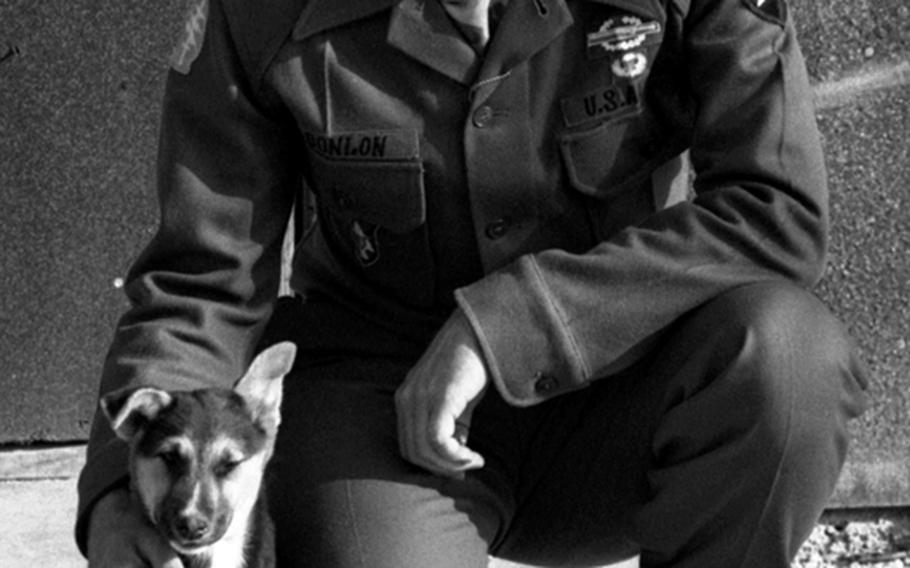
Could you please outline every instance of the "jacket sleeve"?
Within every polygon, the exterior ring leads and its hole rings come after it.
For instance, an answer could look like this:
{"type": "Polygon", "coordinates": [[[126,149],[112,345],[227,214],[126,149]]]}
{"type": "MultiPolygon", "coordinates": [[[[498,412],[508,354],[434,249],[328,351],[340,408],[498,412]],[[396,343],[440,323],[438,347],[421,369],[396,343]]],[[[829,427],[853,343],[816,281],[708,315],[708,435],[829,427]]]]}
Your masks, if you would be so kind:
{"type": "MultiPolygon", "coordinates": [[[[300,174],[294,168],[297,139],[293,121],[268,95],[253,89],[245,76],[219,0],[211,1],[201,50],[186,74],[172,70],[166,83],[157,170],[160,217],[159,231],[132,267],[125,288],[132,306],[120,321],[102,373],[101,394],[124,387],[144,385],[185,390],[209,386],[231,387],[250,360],[257,339],[271,311],[279,286],[281,245],[300,174]]],[[[80,478],[77,541],[84,553],[88,512],[98,497],[127,476],[126,445],[114,437],[101,413],[96,413],[88,446],[87,461],[80,478]]]]}
{"type": "Polygon", "coordinates": [[[777,14],[764,12],[751,0],[694,0],[684,22],[684,58],[697,112],[690,155],[697,175],[694,200],[655,213],[641,224],[627,228],[583,255],[551,250],[525,256],[474,284],[456,291],[458,302],[473,324],[495,383],[505,398],[515,405],[530,405],[610,375],[639,359],[663,329],[683,314],[732,287],[761,280],[786,279],[808,287],[819,278],[823,268],[827,236],[827,191],[823,159],[804,63],[782,0],[767,2],[781,11],[777,14]]]}

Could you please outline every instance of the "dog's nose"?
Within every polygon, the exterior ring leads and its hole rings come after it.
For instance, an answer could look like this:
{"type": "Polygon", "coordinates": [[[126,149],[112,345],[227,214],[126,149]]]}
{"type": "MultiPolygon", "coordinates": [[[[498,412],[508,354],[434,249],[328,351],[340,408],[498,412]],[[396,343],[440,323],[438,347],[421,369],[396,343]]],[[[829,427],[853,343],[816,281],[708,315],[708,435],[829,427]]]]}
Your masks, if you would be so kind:
{"type": "Polygon", "coordinates": [[[188,541],[193,541],[198,540],[206,534],[209,526],[208,521],[203,517],[192,515],[187,516],[182,516],[176,520],[175,527],[177,532],[180,537],[188,541]]]}

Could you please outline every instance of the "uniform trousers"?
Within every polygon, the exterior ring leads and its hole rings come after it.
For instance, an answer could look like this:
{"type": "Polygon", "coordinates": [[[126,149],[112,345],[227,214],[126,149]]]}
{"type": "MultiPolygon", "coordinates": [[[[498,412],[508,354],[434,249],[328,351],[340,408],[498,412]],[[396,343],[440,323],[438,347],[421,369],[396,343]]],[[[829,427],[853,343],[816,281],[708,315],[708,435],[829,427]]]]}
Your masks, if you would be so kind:
{"type": "Polygon", "coordinates": [[[732,289],[681,318],[665,331],[648,354],[626,370],[527,409],[507,405],[491,385],[475,413],[467,445],[484,455],[486,466],[459,480],[438,477],[405,462],[399,455],[393,395],[416,359],[331,348],[333,335],[356,344],[358,332],[322,318],[318,303],[300,303],[275,313],[277,335],[293,336],[295,328],[311,330],[301,339],[297,366],[286,379],[282,424],[269,476],[269,494],[277,531],[279,565],[285,568],[482,568],[490,555],[541,566],[597,566],[640,553],[642,567],[709,568],[785,568],[813,527],[834,488],[846,454],[849,421],[865,407],[866,371],[843,327],[813,295],[788,283],[761,283],[732,289]]]}

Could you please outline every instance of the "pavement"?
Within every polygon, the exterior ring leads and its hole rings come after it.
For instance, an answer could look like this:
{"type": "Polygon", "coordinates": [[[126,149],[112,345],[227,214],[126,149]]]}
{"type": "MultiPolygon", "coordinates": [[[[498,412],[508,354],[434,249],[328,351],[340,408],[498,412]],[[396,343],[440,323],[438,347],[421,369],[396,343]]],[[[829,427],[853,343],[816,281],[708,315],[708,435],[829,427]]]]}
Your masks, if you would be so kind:
{"type": "MultiPolygon", "coordinates": [[[[84,446],[32,450],[0,450],[0,527],[0,568],[84,568],[86,563],[77,550],[73,537],[73,526],[76,510],[76,479],[83,462],[84,446]]],[[[904,509],[829,510],[801,550],[792,568],[828,568],[836,566],[875,566],[881,568],[910,568],[910,509],[904,509]]],[[[492,558],[488,568],[529,568],[529,567],[492,558]]],[[[639,559],[635,558],[603,568],[639,568],[639,559]]]]}
{"type": "Polygon", "coordinates": [[[0,509],[3,513],[0,517],[0,565],[9,568],[34,568],[38,567],[71,568],[86,566],[74,543],[72,527],[76,509],[76,478],[66,479],[11,481],[0,481],[0,509]]]}
{"type": "MultiPolygon", "coordinates": [[[[80,446],[34,450],[0,450],[0,525],[0,568],[85,568],[86,563],[78,551],[73,538],[73,527],[76,511],[76,482],[83,458],[84,449],[80,446]]],[[[490,568],[527,568],[521,565],[491,558],[490,568]]],[[[638,568],[637,558],[604,568],[638,568]]]]}
{"type": "Polygon", "coordinates": [[[76,488],[77,476],[84,459],[84,445],[24,450],[12,449],[0,450],[0,512],[0,566],[7,568],[33,568],[38,567],[67,568],[84,567],[86,563],[78,551],[73,538],[73,526],[76,510],[76,488]]]}

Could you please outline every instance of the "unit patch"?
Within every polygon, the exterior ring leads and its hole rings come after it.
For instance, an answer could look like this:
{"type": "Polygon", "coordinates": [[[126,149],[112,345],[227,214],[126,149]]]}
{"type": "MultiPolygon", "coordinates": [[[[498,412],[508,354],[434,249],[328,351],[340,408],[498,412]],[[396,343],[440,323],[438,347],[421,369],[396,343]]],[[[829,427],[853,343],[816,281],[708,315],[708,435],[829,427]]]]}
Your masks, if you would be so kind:
{"type": "Polygon", "coordinates": [[[209,12],[208,0],[195,0],[193,5],[188,14],[180,40],[170,56],[171,67],[176,71],[184,75],[188,74],[193,63],[199,55],[202,49],[209,12]]]}
{"type": "Polygon", "coordinates": [[[655,21],[644,21],[639,17],[631,15],[624,15],[608,18],[597,30],[587,34],[587,55],[589,59],[601,57],[638,48],[644,45],[650,36],[658,35],[662,30],[660,23],[655,21]]]}
{"type": "Polygon", "coordinates": [[[562,99],[561,104],[565,124],[570,127],[596,121],[612,121],[637,114],[641,108],[640,96],[634,84],[628,81],[622,81],[579,96],[562,99]]]}
{"type": "Polygon", "coordinates": [[[355,255],[362,266],[367,267],[376,263],[379,259],[378,226],[365,222],[356,220],[351,223],[351,234],[354,240],[355,248],[355,255]]]}

